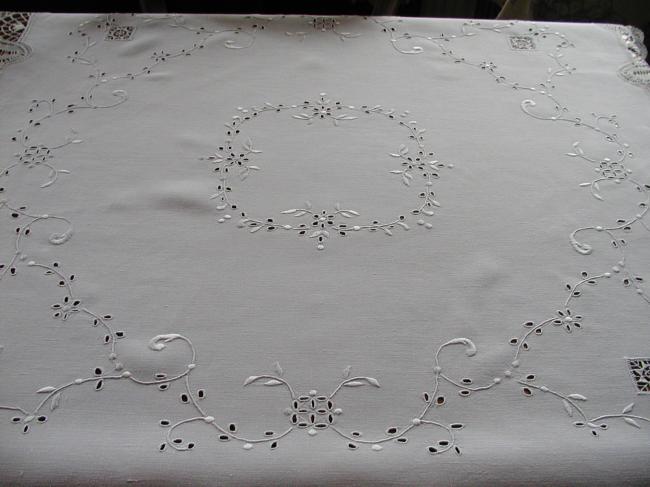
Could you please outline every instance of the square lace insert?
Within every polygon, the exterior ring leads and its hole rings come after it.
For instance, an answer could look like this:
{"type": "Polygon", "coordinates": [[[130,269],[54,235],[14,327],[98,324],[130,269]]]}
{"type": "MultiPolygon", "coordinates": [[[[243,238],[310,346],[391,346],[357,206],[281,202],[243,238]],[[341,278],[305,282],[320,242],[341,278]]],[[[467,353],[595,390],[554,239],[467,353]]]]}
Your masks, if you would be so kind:
{"type": "Polygon", "coordinates": [[[512,35],[508,37],[510,47],[514,50],[535,50],[536,46],[534,40],[532,36],[524,35],[512,35]]]}
{"type": "Polygon", "coordinates": [[[627,358],[627,364],[635,385],[639,394],[650,394],[650,358],[627,358]]]}
{"type": "Polygon", "coordinates": [[[126,41],[131,40],[135,30],[135,26],[128,26],[112,25],[109,29],[105,36],[105,40],[112,41],[126,41]]]}

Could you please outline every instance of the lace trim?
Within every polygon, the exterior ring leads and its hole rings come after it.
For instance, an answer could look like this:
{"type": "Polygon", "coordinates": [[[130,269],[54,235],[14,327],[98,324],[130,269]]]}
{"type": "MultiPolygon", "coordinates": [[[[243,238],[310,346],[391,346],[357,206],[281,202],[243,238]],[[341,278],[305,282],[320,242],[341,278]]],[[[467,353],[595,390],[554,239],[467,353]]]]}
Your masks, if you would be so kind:
{"type": "Polygon", "coordinates": [[[0,12],[0,70],[3,66],[20,61],[31,54],[31,48],[26,44],[20,41],[25,35],[28,29],[31,16],[31,13],[9,12],[0,12]]]}
{"type": "Polygon", "coordinates": [[[633,26],[612,25],[608,25],[608,28],[614,31],[619,37],[620,41],[626,48],[632,60],[619,68],[618,73],[623,80],[638,86],[650,86],[650,67],[646,61],[648,53],[647,49],[644,44],[644,33],[639,29],[633,26]]]}

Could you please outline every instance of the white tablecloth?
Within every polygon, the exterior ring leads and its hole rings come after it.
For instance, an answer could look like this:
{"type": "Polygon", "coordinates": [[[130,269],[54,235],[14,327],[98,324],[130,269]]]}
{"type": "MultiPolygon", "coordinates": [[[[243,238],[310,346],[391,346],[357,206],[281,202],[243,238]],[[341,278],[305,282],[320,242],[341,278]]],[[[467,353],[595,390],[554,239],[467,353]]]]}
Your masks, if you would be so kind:
{"type": "Polygon", "coordinates": [[[0,484],[5,485],[579,485],[647,485],[650,480],[650,245],[650,133],[648,71],[639,32],[622,26],[386,18],[3,14],[0,23],[0,157],[4,171],[0,177],[0,484]]]}

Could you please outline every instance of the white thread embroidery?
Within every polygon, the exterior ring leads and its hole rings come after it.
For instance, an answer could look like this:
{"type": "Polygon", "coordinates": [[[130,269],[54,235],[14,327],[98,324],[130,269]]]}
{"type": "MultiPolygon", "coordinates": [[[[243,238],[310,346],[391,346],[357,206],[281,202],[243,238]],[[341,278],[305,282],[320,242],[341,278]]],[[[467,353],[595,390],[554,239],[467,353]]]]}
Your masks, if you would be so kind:
{"type": "MultiPolygon", "coordinates": [[[[204,389],[193,389],[189,376],[198,364],[194,346],[188,338],[176,333],[157,335],[149,341],[149,350],[162,353],[170,343],[183,344],[189,351],[186,369],[173,377],[157,371],[152,378],[134,376],[118,359],[117,343],[126,333],[111,327],[113,316],[90,311],[72,291],[73,275],[65,275],[58,263],[48,265],[29,260],[26,267],[42,270],[64,290],[63,298],[52,305],[53,318],[63,320],[85,318],[91,325],[104,329],[103,342],[107,345],[115,373],[105,373],[101,367],[95,367],[90,377],[78,378],[56,386],[43,386],[36,393],[46,395],[33,409],[3,404],[0,409],[21,413],[11,419],[26,433],[35,425],[46,422],[45,407],[53,411],[61,406],[63,392],[85,384],[92,384],[94,391],[101,391],[107,381],[129,380],[144,386],[155,386],[162,391],[168,389],[170,383],[183,379],[186,391],[180,395],[181,402],[191,406],[200,414],[174,423],[164,418],[158,423],[169,430],[159,449],[192,450],[196,443],[185,441],[174,434],[179,427],[192,422],[204,422],[214,427],[221,441],[237,440],[248,451],[256,444],[268,444],[273,450],[295,427],[307,429],[308,434],[315,435],[321,430],[332,431],[344,438],[351,451],[368,444],[373,451],[381,451],[385,442],[407,443],[407,432],[422,426],[433,426],[445,432],[446,437],[425,447],[430,454],[437,454],[451,450],[461,454],[454,432],[464,427],[461,423],[443,424],[429,419],[434,407],[445,406],[446,400],[439,387],[442,383],[455,388],[463,398],[503,383],[500,375],[485,385],[475,386],[469,377],[456,380],[445,374],[439,353],[448,347],[462,346],[469,358],[477,354],[477,346],[469,338],[455,338],[437,348],[434,365],[434,387],[420,395],[425,404],[420,413],[401,426],[388,426],[385,437],[365,439],[359,430],[348,433],[338,430],[335,417],[344,413],[332,399],[342,387],[380,386],[376,378],[365,376],[350,377],[350,368],[344,369],[344,379],[329,395],[320,395],[315,389],[299,396],[283,377],[284,371],[277,363],[272,374],[251,376],[243,382],[245,386],[257,384],[288,389],[290,401],[285,413],[289,418],[290,428],[278,434],[269,430],[260,438],[248,438],[238,435],[236,424],[221,425],[203,410],[199,402],[207,395],[204,389]]],[[[583,327],[582,317],[570,309],[586,287],[597,285],[600,280],[620,275],[624,286],[634,289],[646,302],[650,301],[643,288],[643,278],[629,272],[624,249],[627,243],[621,234],[639,226],[649,230],[644,220],[647,213],[650,185],[642,185],[632,179],[625,163],[632,155],[627,145],[602,125],[617,125],[614,116],[596,116],[593,124],[569,115],[569,109],[558,102],[553,94],[554,78],[571,74],[574,69],[563,63],[560,50],[571,46],[564,35],[556,32],[548,34],[561,40],[550,56],[555,64],[540,87],[524,86],[509,80],[492,62],[472,63],[441,44],[450,42],[456,35],[435,37],[406,34],[399,35],[391,21],[374,21],[390,34],[393,47],[404,54],[418,54],[424,51],[420,46],[405,48],[395,45],[399,40],[426,39],[440,46],[442,53],[453,61],[483,70],[498,82],[517,90],[526,90],[551,102],[555,113],[549,116],[536,113],[537,101],[526,99],[520,105],[525,114],[538,119],[581,127],[603,136],[606,142],[614,144],[615,158],[594,158],[586,155],[578,141],[567,156],[584,159],[600,173],[596,181],[581,184],[590,188],[595,199],[602,201],[598,183],[624,184],[637,190],[645,199],[638,204],[640,211],[633,217],[619,220],[616,225],[579,228],[571,236],[571,244],[579,254],[592,253],[593,247],[577,239],[577,233],[590,231],[610,237],[612,246],[620,253],[621,259],[605,272],[595,275],[582,272],[578,283],[566,285],[568,296],[563,306],[547,320],[524,322],[524,334],[509,341],[516,349],[510,367],[520,369],[523,353],[531,349],[529,339],[551,325],[570,333],[583,327]]],[[[30,139],[31,128],[65,114],[88,108],[114,108],[127,100],[126,92],[118,89],[112,93],[119,99],[112,105],[95,105],[91,95],[100,84],[115,79],[135,79],[152,71],[160,62],[190,54],[201,45],[178,51],[133,74],[108,76],[99,69],[97,61],[87,56],[96,41],[90,41],[82,25],[78,35],[86,39],[84,48],[70,57],[71,61],[87,64],[93,69],[91,88],[79,101],[60,107],[56,100],[34,101],[32,107],[46,106],[46,114],[28,123],[14,139],[23,146],[17,161],[0,174],[5,179],[21,168],[32,170],[43,166],[49,169],[50,175],[43,188],[54,183],[59,173],[67,173],[49,164],[54,150],[82,141],[68,137],[58,145],[33,144],[30,139]]],[[[594,437],[608,428],[607,419],[619,419],[636,428],[650,419],[632,414],[634,403],[630,403],[618,413],[589,417],[582,406],[588,398],[578,393],[565,394],[537,384],[536,374],[521,374],[508,369],[499,374],[521,386],[522,394],[533,397],[537,391],[559,398],[568,417],[578,416],[575,427],[586,427],[594,437]]],[[[19,207],[4,199],[0,203],[0,210],[18,223],[13,256],[8,264],[0,263],[0,279],[16,275],[17,267],[27,259],[22,245],[39,222],[50,220],[65,223],[65,230],[50,236],[50,244],[63,244],[72,236],[72,223],[64,217],[29,213],[24,206],[19,207]]],[[[247,141],[242,154],[220,153],[206,159],[224,168],[239,167],[252,171],[248,158],[259,152],[247,141]]],[[[628,359],[628,366],[638,393],[647,393],[650,358],[628,359]]],[[[308,101],[306,113],[298,118],[310,123],[316,118],[339,122],[329,104],[313,105],[308,101]]],[[[462,26],[461,38],[476,35],[470,28],[499,34],[513,27],[512,23],[482,27],[480,23],[469,22],[462,26]]],[[[203,29],[186,28],[204,39],[223,31],[203,33],[203,29]]],[[[183,25],[179,17],[174,17],[171,27],[183,25]]],[[[355,216],[354,210],[340,208],[336,210],[355,216]]],[[[400,150],[394,156],[400,159],[407,155],[400,150]]],[[[293,216],[304,209],[288,209],[293,216]]],[[[231,48],[251,46],[236,46],[226,41],[225,46],[231,48]]],[[[548,30],[534,28],[537,35],[548,30]]]]}
{"type": "MultiPolygon", "coordinates": [[[[313,30],[323,32],[329,32],[337,36],[342,41],[349,39],[355,38],[361,35],[342,31],[340,29],[341,22],[340,17],[303,17],[307,25],[313,28],[313,30]]],[[[294,36],[303,41],[308,34],[306,31],[298,31],[296,32],[284,32],[288,36],[294,36]]]]}
{"type": "MultiPolygon", "coordinates": [[[[261,166],[249,164],[251,158],[260,159],[261,150],[254,149],[250,137],[241,145],[241,152],[233,148],[246,123],[267,113],[291,112],[293,118],[312,124],[316,121],[327,121],[337,125],[353,121],[360,117],[380,116],[394,121],[405,134],[405,143],[399,146],[395,152],[387,155],[400,161],[398,168],[389,171],[406,186],[417,185],[419,202],[410,209],[411,216],[417,218],[415,223],[430,230],[434,225],[422,219],[434,216],[434,209],[442,205],[436,200],[432,186],[445,168],[452,168],[454,164],[446,164],[434,158],[435,154],[426,149],[424,139],[425,129],[419,129],[415,121],[405,121],[408,112],[398,114],[394,109],[386,109],[379,105],[371,106],[363,105],[359,106],[347,105],[339,101],[333,102],[322,92],[317,100],[290,105],[268,103],[264,105],[243,109],[227,125],[225,144],[212,155],[200,159],[212,162],[220,182],[211,198],[220,201],[216,208],[220,212],[235,210],[240,212],[239,226],[255,233],[262,229],[268,231],[283,230],[315,240],[317,250],[324,250],[326,242],[333,233],[343,237],[358,231],[379,232],[392,237],[395,227],[410,230],[407,217],[402,214],[385,223],[377,220],[356,222],[361,213],[354,209],[343,208],[338,202],[326,209],[313,209],[311,202],[305,202],[303,206],[284,210],[281,214],[303,219],[299,224],[280,219],[275,215],[262,218],[253,217],[241,210],[242,205],[233,199],[234,183],[232,176],[233,169],[238,172],[238,178],[243,181],[254,171],[261,171],[261,166]]],[[[226,213],[217,220],[221,224],[232,219],[232,214],[226,213]]]]}

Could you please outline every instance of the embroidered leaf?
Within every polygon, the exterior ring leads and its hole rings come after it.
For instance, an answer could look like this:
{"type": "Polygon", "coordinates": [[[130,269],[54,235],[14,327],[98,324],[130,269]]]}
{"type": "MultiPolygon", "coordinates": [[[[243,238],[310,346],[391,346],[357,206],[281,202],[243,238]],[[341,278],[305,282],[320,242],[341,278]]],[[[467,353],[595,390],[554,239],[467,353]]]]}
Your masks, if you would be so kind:
{"type": "Polygon", "coordinates": [[[409,230],[410,228],[405,222],[399,221],[400,222],[395,222],[406,230],[409,230]]]}
{"type": "Polygon", "coordinates": [[[306,120],[310,120],[311,117],[308,115],[303,113],[298,115],[293,115],[292,117],[296,119],[306,120]]]}
{"type": "Polygon", "coordinates": [[[625,407],[622,411],[623,414],[629,413],[632,412],[632,411],[634,407],[634,403],[631,403],[625,407]]]}
{"type": "Polygon", "coordinates": [[[252,228],[251,227],[250,233],[254,233],[258,231],[263,227],[259,226],[256,226],[252,228]]]}
{"type": "Polygon", "coordinates": [[[626,417],[624,418],[623,418],[626,423],[630,424],[630,425],[640,429],[641,427],[635,420],[631,418],[626,417]]]}
{"type": "Polygon", "coordinates": [[[254,382],[260,378],[260,376],[250,376],[244,381],[243,386],[246,386],[254,382]]]}
{"type": "Polygon", "coordinates": [[[354,210],[346,210],[346,212],[359,217],[360,213],[354,210]]]}
{"type": "Polygon", "coordinates": [[[356,387],[363,386],[367,383],[375,387],[380,387],[380,385],[377,379],[370,377],[360,377],[359,380],[350,381],[343,384],[344,386],[351,387],[356,387]]]}
{"type": "Polygon", "coordinates": [[[563,399],[562,403],[569,417],[572,417],[573,415],[573,409],[569,402],[563,399]]]}
{"type": "Polygon", "coordinates": [[[351,366],[349,365],[343,369],[343,378],[347,378],[350,376],[351,370],[351,366]]]}
{"type": "Polygon", "coordinates": [[[283,384],[284,383],[280,381],[275,379],[270,379],[263,384],[266,386],[275,386],[283,384]]]}
{"type": "Polygon", "coordinates": [[[587,399],[586,397],[580,394],[572,394],[568,395],[569,400],[570,399],[578,400],[582,401],[586,401],[587,399]]]}
{"type": "Polygon", "coordinates": [[[56,390],[56,388],[51,386],[45,386],[47,387],[43,387],[37,391],[35,392],[40,393],[48,393],[52,392],[56,390]]]}
{"type": "Polygon", "coordinates": [[[380,387],[380,385],[377,379],[371,377],[367,377],[366,379],[368,382],[370,384],[376,387],[380,387]]]}
{"type": "Polygon", "coordinates": [[[53,411],[59,407],[60,406],[61,398],[61,393],[56,393],[52,398],[50,405],[50,410],[53,411]]]}
{"type": "Polygon", "coordinates": [[[274,369],[279,376],[282,376],[284,371],[283,370],[279,362],[275,362],[275,363],[273,366],[274,369]]]}

